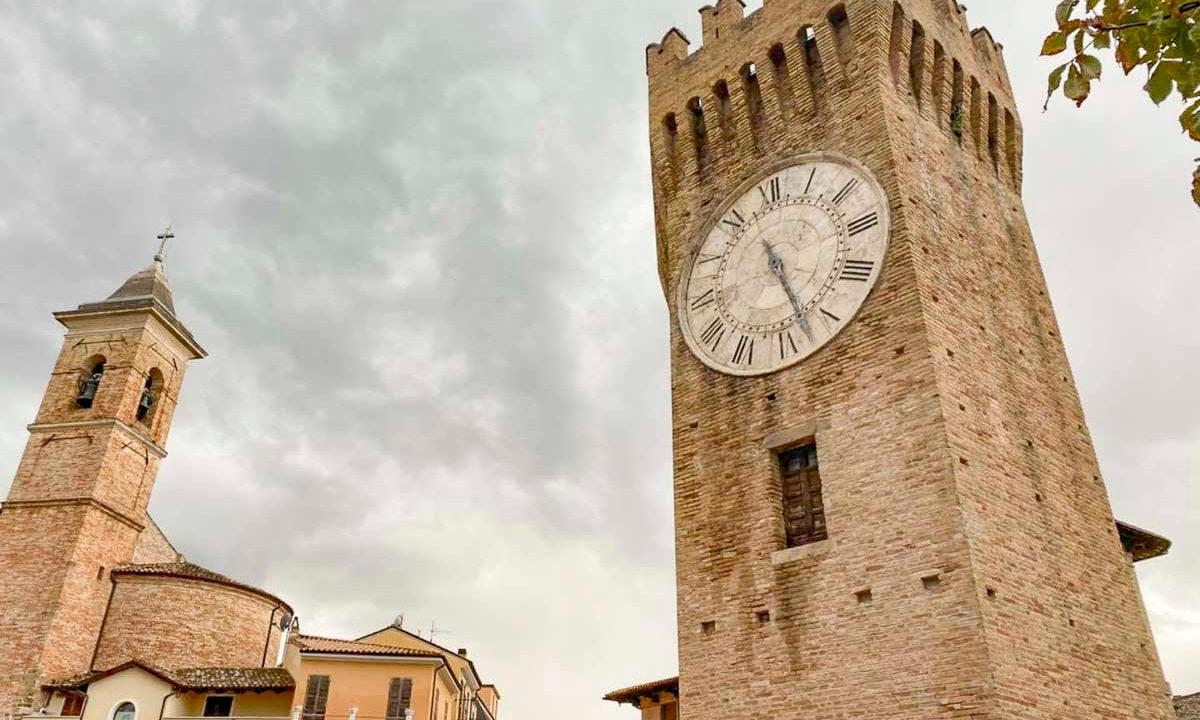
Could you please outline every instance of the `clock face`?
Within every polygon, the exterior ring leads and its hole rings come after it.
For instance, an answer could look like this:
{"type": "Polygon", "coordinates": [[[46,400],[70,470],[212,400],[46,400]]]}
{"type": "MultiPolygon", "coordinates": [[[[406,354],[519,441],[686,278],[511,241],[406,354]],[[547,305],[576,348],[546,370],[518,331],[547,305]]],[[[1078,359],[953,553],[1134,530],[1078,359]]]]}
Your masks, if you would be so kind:
{"type": "Polygon", "coordinates": [[[711,219],[686,267],[679,286],[678,313],[684,336],[691,350],[709,367],[728,374],[744,376],[767,374],[796,364],[823,347],[853,319],[880,276],[890,236],[889,204],[882,188],[866,168],[853,161],[829,153],[796,157],[746,186],[711,219]]]}

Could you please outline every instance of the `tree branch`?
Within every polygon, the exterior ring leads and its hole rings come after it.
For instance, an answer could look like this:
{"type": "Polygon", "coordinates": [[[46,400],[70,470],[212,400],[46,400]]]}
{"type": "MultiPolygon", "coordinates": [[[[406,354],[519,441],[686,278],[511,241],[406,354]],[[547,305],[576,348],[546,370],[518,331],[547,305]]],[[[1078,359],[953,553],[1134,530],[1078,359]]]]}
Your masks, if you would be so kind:
{"type": "MultiPolygon", "coordinates": [[[[1171,19],[1171,15],[1163,15],[1149,20],[1133,22],[1119,25],[1108,25],[1099,17],[1084,19],[1084,24],[1091,29],[1100,32],[1118,32],[1134,28],[1146,27],[1154,22],[1171,19]]],[[[1178,10],[1178,15],[1184,15],[1200,9],[1200,0],[1183,3],[1178,10]]]]}

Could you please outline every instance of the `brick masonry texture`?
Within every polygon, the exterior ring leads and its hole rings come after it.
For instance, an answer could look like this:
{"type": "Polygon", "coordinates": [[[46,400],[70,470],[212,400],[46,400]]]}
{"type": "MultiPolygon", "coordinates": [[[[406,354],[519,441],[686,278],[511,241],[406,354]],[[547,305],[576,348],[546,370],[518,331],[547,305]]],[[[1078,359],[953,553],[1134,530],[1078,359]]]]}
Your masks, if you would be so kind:
{"type": "Polygon", "coordinates": [[[165,668],[198,667],[226,667],[249,668],[262,666],[264,655],[269,666],[275,663],[281,631],[271,623],[279,619],[278,604],[267,597],[214,583],[182,578],[117,575],[112,600],[99,642],[96,663],[96,668],[108,668],[135,657],[165,668]]]}
{"type": "Polygon", "coordinates": [[[694,720],[746,717],[1072,719],[1167,720],[1175,716],[1130,561],[1123,552],[1021,200],[1021,129],[999,46],[986,31],[971,31],[958,4],[949,0],[850,0],[842,7],[803,0],[769,0],[748,18],[738,0],[724,0],[702,11],[704,46],[694,51],[676,30],[648,49],[651,142],[661,278],[672,312],[672,367],[682,716],[694,720]],[[762,378],[735,378],[712,372],[689,352],[677,325],[676,286],[701,227],[731,191],[769,164],[796,154],[829,150],[859,160],[871,169],[889,193],[894,227],[885,269],[859,316],[839,337],[798,367],[762,378]],[[818,445],[830,539],[779,565],[771,557],[785,546],[778,468],[763,439],[792,428],[812,428],[818,445]],[[748,62],[757,68],[759,101],[743,74],[748,62]],[[703,124],[693,119],[694,97],[703,103],[703,124]]]}
{"type": "Polygon", "coordinates": [[[148,312],[123,312],[67,319],[68,332],[10,491],[0,513],[0,645],[0,715],[31,705],[41,682],[89,671],[112,587],[109,570],[132,560],[140,543],[142,558],[167,559],[173,551],[146,514],[187,362],[193,357],[162,322],[148,312]],[[102,359],[106,368],[94,407],[83,410],[75,401],[83,377],[102,359]],[[161,374],[157,403],[146,421],[136,419],[137,404],[150,373],[161,374]]]}

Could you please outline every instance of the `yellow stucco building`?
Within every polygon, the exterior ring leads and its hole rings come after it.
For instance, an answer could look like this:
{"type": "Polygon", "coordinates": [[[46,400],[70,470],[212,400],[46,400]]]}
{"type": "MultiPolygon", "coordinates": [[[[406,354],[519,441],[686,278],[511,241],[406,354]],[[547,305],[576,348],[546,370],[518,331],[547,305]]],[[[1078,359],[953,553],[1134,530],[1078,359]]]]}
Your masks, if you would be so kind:
{"type": "Polygon", "coordinates": [[[206,668],[167,670],[138,660],[46,686],[48,702],[28,720],[188,720],[206,717],[235,718],[239,720],[497,720],[500,695],[494,685],[483,683],[476,668],[463,649],[453,652],[394,625],[355,640],[347,640],[298,634],[289,639],[281,666],[258,668],[206,668]]]}

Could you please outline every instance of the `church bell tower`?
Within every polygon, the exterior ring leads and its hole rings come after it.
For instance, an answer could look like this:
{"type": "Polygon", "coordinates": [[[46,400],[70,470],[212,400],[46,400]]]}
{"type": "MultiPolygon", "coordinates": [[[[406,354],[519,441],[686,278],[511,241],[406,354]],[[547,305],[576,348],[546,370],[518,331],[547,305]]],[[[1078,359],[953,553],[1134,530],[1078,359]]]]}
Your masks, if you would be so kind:
{"type": "Polygon", "coordinates": [[[684,720],[726,720],[737,717],[1040,720],[1170,720],[1173,711],[1132,566],[1111,510],[1022,204],[1022,132],[1001,49],[986,29],[972,30],[955,0],[769,0],[748,16],[741,0],[722,0],[701,10],[703,46],[698,49],[677,29],[647,49],[652,159],[660,274],[672,319],[672,377],[681,709],[684,720]]]}
{"type": "Polygon", "coordinates": [[[127,563],[174,561],[173,551],[146,513],[187,365],[206,354],[176,316],[161,253],[151,266],[133,276],[106,300],[54,315],[68,330],[7,499],[0,507],[0,719],[35,704],[40,682],[89,672],[111,590],[110,570],[127,563]]]}

